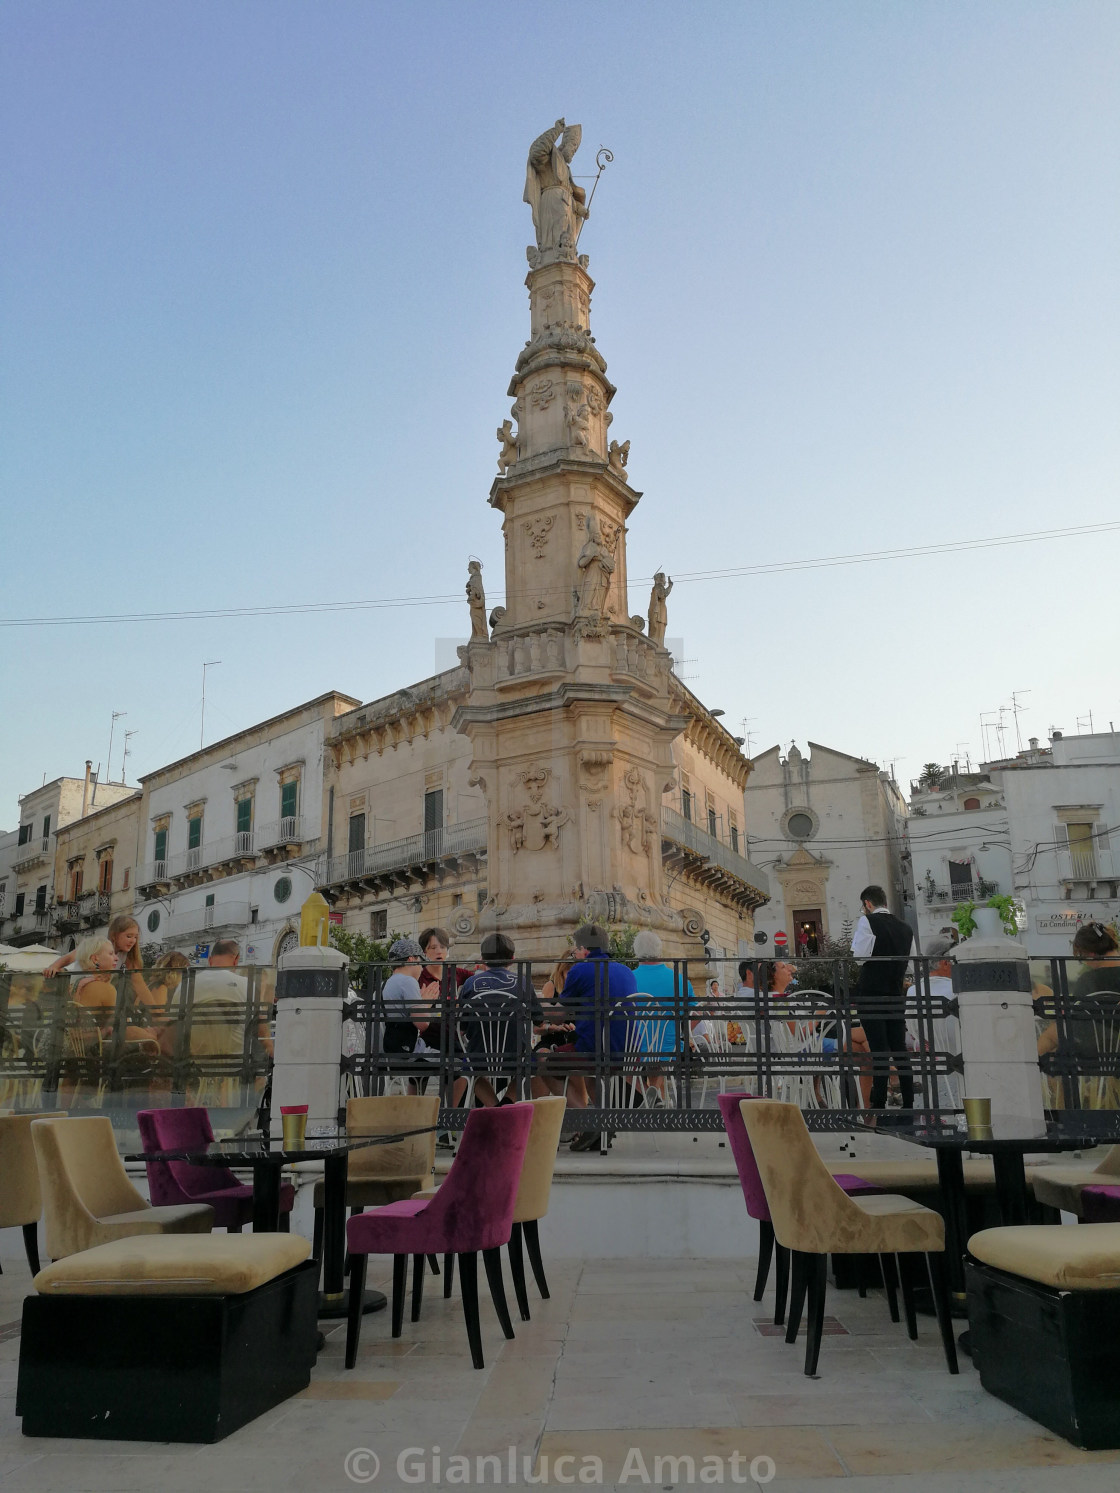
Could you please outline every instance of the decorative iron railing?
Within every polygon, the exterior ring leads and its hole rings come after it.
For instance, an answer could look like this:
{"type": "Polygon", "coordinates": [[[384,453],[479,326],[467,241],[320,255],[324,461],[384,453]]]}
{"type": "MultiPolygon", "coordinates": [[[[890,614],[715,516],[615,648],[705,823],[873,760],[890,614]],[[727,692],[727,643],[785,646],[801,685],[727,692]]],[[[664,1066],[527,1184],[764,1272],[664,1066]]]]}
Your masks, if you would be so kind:
{"type": "MultiPolygon", "coordinates": [[[[807,1110],[825,1109],[849,1115],[865,1106],[872,1079],[891,1065],[889,1058],[872,1055],[860,1041],[859,1009],[869,1016],[875,1003],[850,989],[848,961],[813,961],[813,969],[829,971],[829,988],[768,989],[765,961],[745,961],[754,988],[739,983],[738,961],[667,961],[650,980],[647,966],[636,967],[637,994],[613,999],[602,961],[594,961],[596,987],[578,1000],[543,992],[548,969],[525,962],[511,966],[506,994],[480,994],[451,965],[443,966],[443,980],[415,999],[399,999],[400,981],[386,991],[387,968],[373,965],[353,970],[347,1048],[341,1062],[344,1094],[380,1094],[395,1086],[438,1086],[446,1126],[462,1125],[466,1093],[491,1103],[503,1091],[514,1097],[567,1090],[567,1130],[719,1130],[718,1093],[745,1091],[791,1100],[807,1110]]],[[[908,1049],[894,1065],[898,1079],[913,1078],[915,1108],[938,1114],[959,1108],[959,1058],[955,1000],[931,986],[927,961],[913,960],[914,982],[896,1009],[907,1025],[908,1049]]]]}

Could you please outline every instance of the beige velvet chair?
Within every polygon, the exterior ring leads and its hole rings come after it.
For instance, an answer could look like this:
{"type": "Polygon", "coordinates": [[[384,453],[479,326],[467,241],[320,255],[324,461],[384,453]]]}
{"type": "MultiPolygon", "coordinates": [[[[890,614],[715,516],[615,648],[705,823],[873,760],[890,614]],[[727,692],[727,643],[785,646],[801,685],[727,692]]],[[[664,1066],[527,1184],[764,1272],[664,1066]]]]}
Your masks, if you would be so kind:
{"type": "MultiPolygon", "coordinates": [[[[566,1104],[563,1096],[546,1096],[529,1101],[533,1106],[533,1120],[522,1169],[508,1249],[512,1279],[521,1320],[530,1320],[523,1253],[527,1253],[537,1287],[543,1299],[549,1299],[549,1291],[540,1252],[538,1222],[547,1212],[566,1104]]],[[[454,1256],[445,1256],[444,1296],[451,1296],[454,1256]]]]}
{"type": "Polygon", "coordinates": [[[1103,1160],[1075,1165],[1039,1165],[1029,1170],[1029,1176],[1036,1199],[1039,1203],[1072,1213],[1080,1220],[1082,1216],[1081,1190],[1086,1186],[1099,1185],[1111,1185],[1120,1180],[1120,1146],[1114,1145],[1106,1153],[1103,1160]]]}
{"type": "Polygon", "coordinates": [[[516,1296],[522,1320],[530,1320],[522,1254],[522,1239],[538,1289],[543,1299],[550,1299],[540,1251],[538,1223],[547,1213],[566,1104],[564,1096],[548,1096],[532,1100],[534,1115],[515,1206],[512,1232],[508,1248],[516,1296]]]}
{"type": "Polygon", "coordinates": [[[34,1120],[31,1129],[44,1208],[46,1253],[55,1261],[114,1240],[145,1234],[210,1233],[214,1211],[206,1204],[153,1207],[130,1182],[118,1153],[110,1118],[96,1117],[34,1120]]]}
{"type": "MultiPolygon", "coordinates": [[[[791,1251],[792,1276],[786,1342],[795,1342],[807,1293],[809,1314],[804,1372],[811,1377],[816,1371],[823,1327],[828,1254],[878,1254],[883,1261],[886,1280],[895,1255],[925,1255],[949,1372],[958,1373],[944,1264],[944,1224],[940,1215],[906,1198],[889,1194],[849,1197],[834,1180],[815,1147],[798,1106],[753,1098],[740,1106],[764,1188],[777,1242],[791,1251]]],[[[909,1337],[917,1338],[912,1282],[904,1265],[902,1277],[909,1337]]]]}
{"type": "Polygon", "coordinates": [[[45,1118],[65,1119],[65,1111],[0,1116],[0,1228],[21,1227],[28,1262],[32,1276],[38,1275],[40,1267],[37,1233],[38,1223],[42,1213],[42,1199],[31,1129],[31,1122],[45,1118]]]}
{"type": "MultiPolygon", "coordinates": [[[[348,1157],[346,1202],[354,1214],[366,1208],[406,1200],[433,1185],[439,1096],[394,1095],[350,1098],[346,1105],[346,1129],[351,1135],[396,1133],[429,1128],[429,1133],[352,1151],[348,1157]]],[[[314,1256],[321,1259],[325,1193],[325,1182],[320,1178],[313,1188],[314,1222],[314,1256]]]]}

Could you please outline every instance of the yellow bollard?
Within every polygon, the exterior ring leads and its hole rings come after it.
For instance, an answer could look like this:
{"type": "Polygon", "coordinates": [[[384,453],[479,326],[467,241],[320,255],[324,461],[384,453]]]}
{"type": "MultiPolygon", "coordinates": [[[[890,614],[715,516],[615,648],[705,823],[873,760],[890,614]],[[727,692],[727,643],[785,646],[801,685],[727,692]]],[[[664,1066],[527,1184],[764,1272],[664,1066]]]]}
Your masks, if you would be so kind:
{"type": "Polygon", "coordinates": [[[324,897],[318,892],[312,892],[301,908],[299,942],[302,947],[329,945],[329,905],[324,897]]]}

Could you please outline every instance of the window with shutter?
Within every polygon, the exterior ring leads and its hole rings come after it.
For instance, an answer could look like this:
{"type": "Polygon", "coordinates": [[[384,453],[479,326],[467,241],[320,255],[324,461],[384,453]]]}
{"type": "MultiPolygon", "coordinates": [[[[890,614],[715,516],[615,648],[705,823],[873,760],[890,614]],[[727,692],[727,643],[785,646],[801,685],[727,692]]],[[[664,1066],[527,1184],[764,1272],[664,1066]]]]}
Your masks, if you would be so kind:
{"type": "Polygon", "coordinates": [[[167,853],[167,838],[168,832],[166,828],[158,828],[154,834],[154,860],[158,863],[165,862],[167,853]]]}
{"type": "Polygon", "coordinates": [[[281,784],[280,803],[280,812],[282,820],[294,819],[298,812],[298,795],[299,783],[297,778],[281,784]]]}
{"type": "Polygon", "coordinates": [[[239,835],[246,835],[250,833],[252,828],[253,808],[253,797],[246,797],[238,800],[236,806],[236,830],[239,835]]]}
{"type": "Polygon", "coordinates": [[[424,796],[424,853],[426,857],[438,856],[442,851],[442,834],[444,819],[444,794],[442,789],[428,790],[424,796]]]}
{"type": "Polygon", "coordinates": [[[102,856],[99,866],[99,878],[98,889],[101,894],[108,894],[112,891],[113,869],[113,859],[111,855],[102,856]]]}
{"type": "Polygon", "coordinates": [[[188,851],[200,848],[202,841],[202,826],[203,822],[202,815],[200,814],[190,818],[188,822],[188,851]]]}

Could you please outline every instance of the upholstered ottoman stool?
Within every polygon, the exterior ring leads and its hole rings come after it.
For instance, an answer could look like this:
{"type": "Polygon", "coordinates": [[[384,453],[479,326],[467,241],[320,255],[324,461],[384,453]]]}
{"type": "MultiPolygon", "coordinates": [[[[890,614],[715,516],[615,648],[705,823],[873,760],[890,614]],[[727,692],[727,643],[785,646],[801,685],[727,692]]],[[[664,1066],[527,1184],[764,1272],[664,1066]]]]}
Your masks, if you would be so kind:
{"type": "Polygon", "coordinates": [[[292,1234],[252,1235],[155,1235],[116,1240],[53,1263],[34,1278],[37,1293],[24,1301],[16,1409],[26,1435],[160,1441],[214,1442],[307,1386],[316,1355],[317,1273],[307,1241],[292,1234]]]}
{"type": "Polygon", "coordinates": [[[967,1273],[968,1309],[973,1357],[985,1389],[1077,1445],[1087,1449],[1120,1449],[1120,1224],[1103,1223],[1074,1226],[1020,1226],[984,1230],[969,1239],[967,1273]]]}

